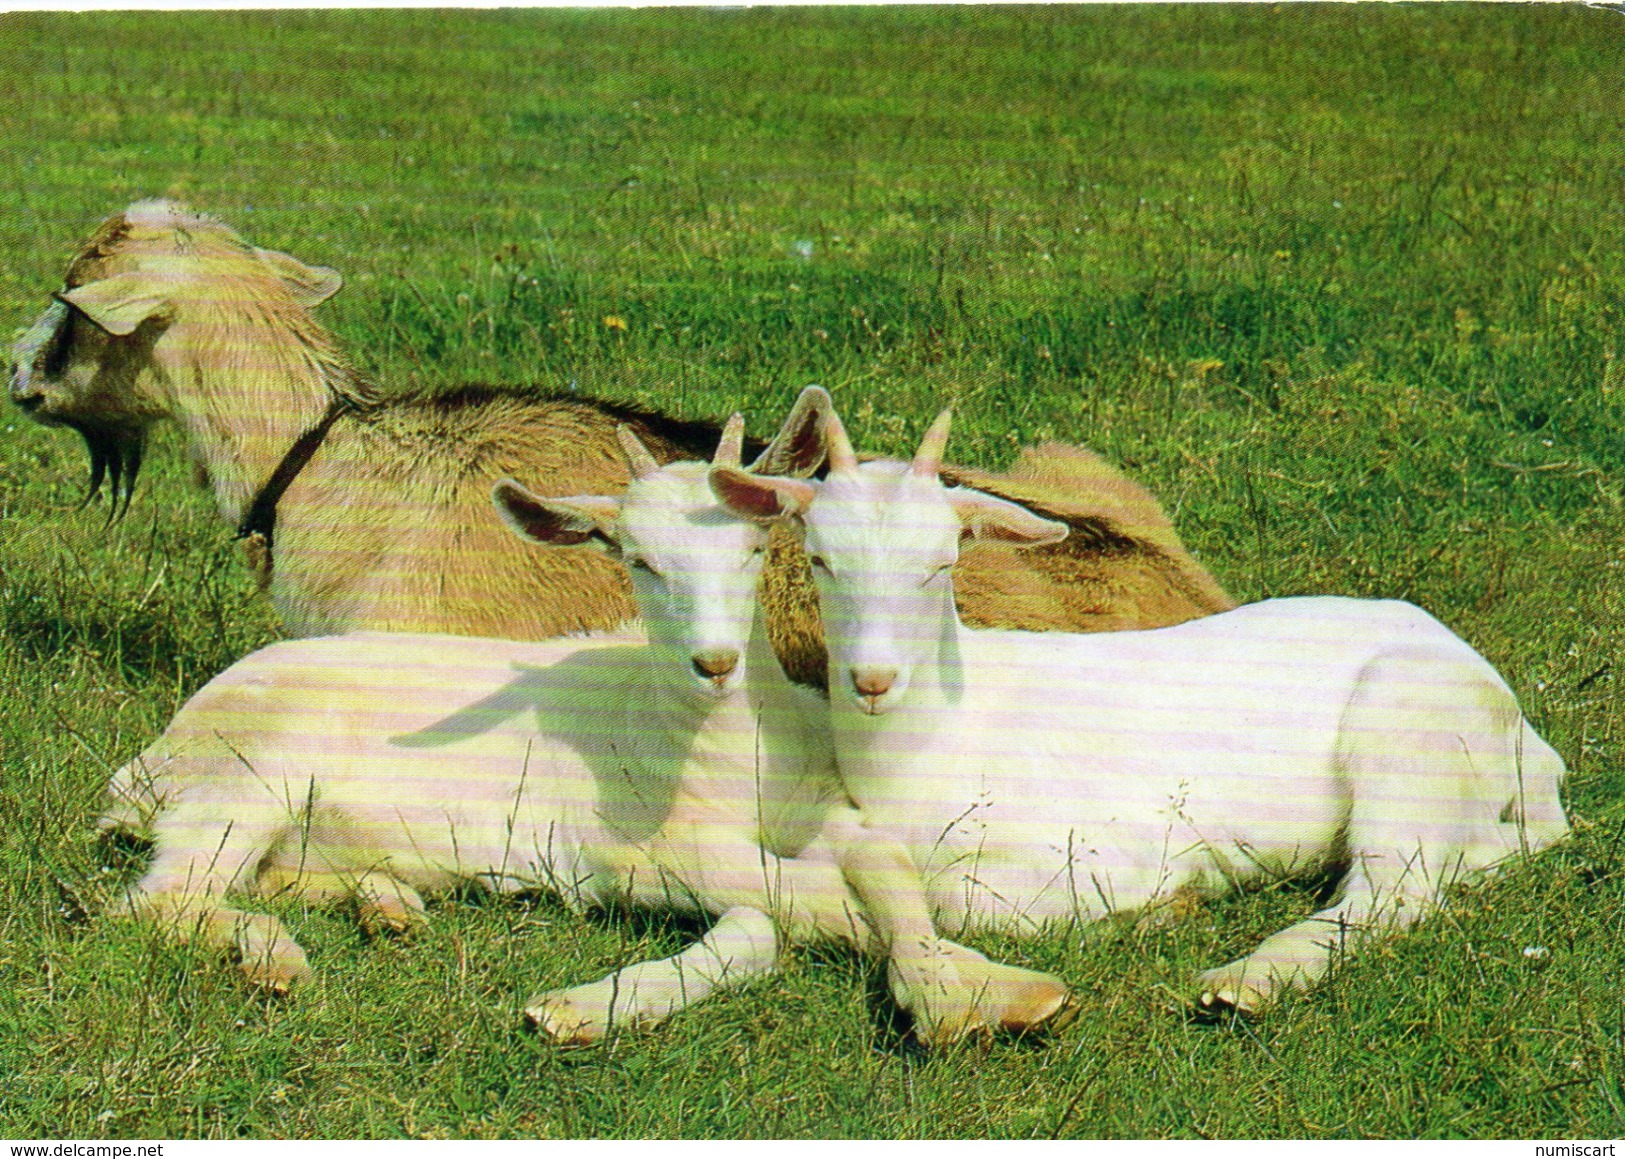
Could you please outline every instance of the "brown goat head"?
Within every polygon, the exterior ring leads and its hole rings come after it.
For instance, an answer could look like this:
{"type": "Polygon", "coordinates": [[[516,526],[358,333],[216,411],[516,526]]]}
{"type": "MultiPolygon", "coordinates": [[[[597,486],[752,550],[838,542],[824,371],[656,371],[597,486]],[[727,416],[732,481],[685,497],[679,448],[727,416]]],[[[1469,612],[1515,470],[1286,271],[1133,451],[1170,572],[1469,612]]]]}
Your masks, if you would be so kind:
{"type": "MultiPolygon", "coordinates": [[[[200,379],[189,371],[198,363],[245,363],[240,369],[274,377],[281,365],[332,356],[330,339],[309,320],[308,309],[336,293],[343,281],[334,270],[307,265],[287,255],[249,245],[229,227],[170,201],[141,201],[104,221],[70,262],[62,286],[34,324],[14,345],[9,387],[12,402],[39,422],[73,428],[85,439],[91,462],[90,500],[108,476],[113,490],[113,514],[130,499],[148,427],[165,418],[184,420],[208,409],[210,400],[185,397],[200,379]],[[247,339],[235,325],[243,315],[267,315],[285,323],[273,329],[292,340],[269,349],[259,333],[247,339]]],[[[232,403],[252,411],[253,373],[240,377],[251,394],[232,403]]],[[[327,400],[313,397],[309,409],[319,416],[327,400]]]]}

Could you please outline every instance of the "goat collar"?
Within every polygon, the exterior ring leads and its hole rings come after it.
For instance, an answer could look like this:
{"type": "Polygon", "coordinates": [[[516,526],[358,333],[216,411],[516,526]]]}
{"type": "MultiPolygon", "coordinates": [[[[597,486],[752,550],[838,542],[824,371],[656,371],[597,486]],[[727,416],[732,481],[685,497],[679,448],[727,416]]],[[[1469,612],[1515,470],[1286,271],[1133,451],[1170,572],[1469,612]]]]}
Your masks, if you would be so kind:
{"type": "Polygon", "coordinates": [[[322,418],[293,442],[267,481],[254,496],[236,530],[236,540],[257,540],[257,548],[266,553],[265,568],[269,568],[269,553],[272,543],[278,503],[286,490],[320,447],[333,423],[351,407],[350,401],[336,396],[330,402],[322,418]]]}

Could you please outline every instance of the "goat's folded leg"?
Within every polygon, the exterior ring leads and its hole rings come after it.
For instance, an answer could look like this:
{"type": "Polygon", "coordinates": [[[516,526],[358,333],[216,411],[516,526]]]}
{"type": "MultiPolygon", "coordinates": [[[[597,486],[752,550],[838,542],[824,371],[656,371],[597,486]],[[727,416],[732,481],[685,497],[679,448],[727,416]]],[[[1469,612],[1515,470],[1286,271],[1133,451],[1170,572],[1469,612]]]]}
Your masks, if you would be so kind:
{"type": "Polygon", "coordinates": [[[696,908],[718,910],[741,907],[766,913],[787,943],[835,942],[887,958],[892,996],[915,1020],[915,1035],[927,1045],[945,1045],[973,1032],[993,1029],[1030,1030],[1045,1024],[1059,1025],[1070,1010],[1067,987],[1050,975],[992,963],[981,954],[937,937],[918,871],[904,848],[864,828],[857,810],[839,809],[827,819],[818,840],[794,857],[778,857],[741,838],[736,825],[700,822],[671,830],[651,858],[658,871],[641,876],[631,900],[651,905],[672,904],[674,891],[696,908]]]}
{"type": "Polygon", "coordinates": [[[358,919],[362,927],[369,935],[389,934],[405,936],[427,927],[428,921],[425,912],[425,904],[420,894],[410,886],[383,871],[363,874],[356,882],[356,895],[358,903],[358,919]]]}
{"type": "Polygon", "coordinates": [[[365,872],[360,874],[321,870],[306,866],[271,865],[262,870],[256,883],[256,892],[262,896],[292,895],[313,906],[338,905],[355,900],[359,925],[369,936],[382,934],[403,935],[413,933],[427,925],[424,900],[411,886],[382,871],[365,872]]]}
{"type": "Polygon", "coordinates": [[[275,915],[247,912],[227,906],[217,895],[192,893],[149,893],[133,888],[120,912],[152,923],[177,941],[195,942],[230,953],[249,983],[281,996],[311,973],[304,952],[275,915]]]}
{"type": "Polygon", "coordinates": [[[1291,989],[1307,989],[1323,979],[1343,955],[1355,951],[1365,939],[1401,930],[1437,909],[1436,893],[1423,874],[1380,874],[1374,879],[1356,870],[1345,885],[1341,901],[1268,937],[1251,954],[1200,974],[1198,1008],[1213,1013],[1231,1011],[1255,1016],[1291,989]]]}
{"type": "MultiPolygon", "coordinates": [[[[968,1025],[1015,1033],[1056,1032],[1071,1024],[1079,1009],[1067,985],[1054,975],[997,962],[968,947],[940,937],[923,947],[923,954],[946,959],[952,964],[952,977],[944,977],[934,963],[914,981],[916,992],[925,987],[927,1017],[923,1024],[917,1017],[915,1034],[926,1046],[948,1045],[964,1036],[959,1028],[968,1025]],[[960,1012],[968,1009],[972,1016],[963,1020],[960,1012]]],[[[899,993],[898,965],[904,956],[893,950],[890,966],[894,996],[899,993]]]]}
{"type": "Polygon", "coordinates": [[[275,916],[241,911],[226,905],[225,897],[250,875],[275,844],[284,824],[275,812],[221,821],[210,808],[179,806],[162,816],[155,830],[155,857],[141,881],[129,888],[114,912],[154,922],[176,940],[194,941],[232,953],[250,983],[280,995],[311,973],[304,953],[275,916]]]}
{"type": "Polygon", "coordinates": [[[1068,988],[1051,975],[990,962],[984,955],[937,936],[921,878],[907,850],[895,842],[865,827],[857,810],[839,809],[827,818],[819,839],[795,858],[781,858],[732,839],[726,826],[687,832],[660,855],[669,876],[687,885],[696,901],[746,906],[767,912],[788,942],[832,941],[886,957],[891,996],[914,1020],[914,1034],[923,1044],[942,1047],[972,1033],[1003,1029],[1017,1032],[1064,1025],[1072,1010],[1068,988]],[[706,860],[679,859],[680,850],[705,849],[706,860]]]}
{"type": "Polygon", "coordinates": [[[981,954],[937,935],[921,878],[906,848],[864,826],[857,811],[842,811],[826,826],[843,875],[859,898],[875,935],[887,949],[889,984],[895,1001],[913,1016],[915,1037],[927,1046],[946,1046],[974,1032],[1000,1029],[1017,1032],[1059,1028],[1069,1021],[1075,1009],[1066,985],[1051,975],[993,962],[981,954]]]}
{"type": "Polygon", "coordinates": [[[1345,776],[1353,792],[1343,841],[1349,862],[1339,902],[1267,938],[1251,955],[1201,975],[1201,1006],[1256,1014],[1288,989],[1309,987],[1323,979],[1340,954],[1355,952],[1364,941],[1408,928],[1438,909],[1441,889],[1483,873],[1533,842],[1550,843],[1565,830],[1557,788],[1563,769],[1561,758],[1531,731],[1506,687],[1486,681],[1451,657],[1399,650],[1367,665],[1342,722],[1345,776]]]}
{"type": "Polygon", "coordinates": [[[778,971],[780,958],[773,922],[763,911],[737,906],[725,912],[703,938],[675,956],[626,967],[597,982],[540,994],[525,1005],[525,1017],[530,1024],[563,1045],[589,1045],[616,1031],[650,1028],[720,989],[731,989],[778,971]]]}

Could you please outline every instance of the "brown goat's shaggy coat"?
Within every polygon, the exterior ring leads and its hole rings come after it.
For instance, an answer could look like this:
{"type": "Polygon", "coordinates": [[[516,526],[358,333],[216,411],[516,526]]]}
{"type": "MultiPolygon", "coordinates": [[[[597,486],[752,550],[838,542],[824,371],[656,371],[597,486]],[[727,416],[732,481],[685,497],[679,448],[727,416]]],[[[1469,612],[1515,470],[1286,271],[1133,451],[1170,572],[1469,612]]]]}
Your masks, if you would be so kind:
{"type": "MultiPolygon", "coordinates": [[[[129,486],[147,425],[164,417],[180,423],[225,521],[243,531],[244,548],[290,634],[306,636],[364,628],[529,639],[618,626],[633,616],[627,580],[619,565],[590,550],[529,551],[499,525],[488,498],[494,480],[512,476],[543,495],[619,492],[628,479],[613,431],[629,424],[659,461],[706,457],[717,442],[719,423],[687,422],[597,400],[475,385],[434,397],[384,398],[347,365],[310,310],[339,288],[339,275],[248,244],[225,225],[168,202],[142,202],[104,221],[70,266],[60,301],[20,343],[12,397],[41,421],[71,426],[86,436],[98,478],[103,462],[129,486]],[[309,460],[283,463],[297,445],[309,460]]],[[[1074,528],[1064,544],[1026,554],[987,547],[968,553],[955,578],[964,616],[973,625],[1099,631],[1168,625],[1234,605],[1185,550],[1153,497],[1090,452],[1050,443],[1027,451],[1007,475],[949,467],[945,477],[1021,501],[1074,528]]],[[[785,536],[770,561],[767,604],[776,646],[796,679],[821,684],[824,651],[804,562],[785,536]]]]}

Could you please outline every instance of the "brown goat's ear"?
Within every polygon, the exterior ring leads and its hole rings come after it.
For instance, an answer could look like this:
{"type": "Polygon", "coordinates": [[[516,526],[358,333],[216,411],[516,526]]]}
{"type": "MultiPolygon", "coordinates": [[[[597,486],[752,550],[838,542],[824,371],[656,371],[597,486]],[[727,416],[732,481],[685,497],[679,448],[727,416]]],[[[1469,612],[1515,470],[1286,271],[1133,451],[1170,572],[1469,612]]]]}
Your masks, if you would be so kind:
{"type": "Polygon", "coordinates": [[[254,255],[270,266],[292,291],[299,303],[307,308],[313,308],[334,295],[344,286],[343,276],[329,267],[310,266],[285,253],[256,248],[254,255]]]}
{"type": "Polygon", "coordinates": [[[58,293],[57,298],[76,308],[103,329],[116,336],[125,336],[133,332],[149,318],[162,315],[168,308],[167,298],[154,290],[153,279],[139,274],[119,274],[58,293]]]}
{"type": "Polygon", "coordinates": [[[620,507],[620,501],[611,497],[577,496],[565,498],[544,498],[537,496],[512,479],[503,479],[493,486],[493,503],[506,524],[520,537],[538,544],[553,547],[587,545],[610,551],[620,550],[613,534],[620,507]]]}
{"type": "Polygon", "coordinates": [[[758,475],[738,467],[719,466],[711,468],[708,477],[713,493],[720,502],[736,515],[757,522],[769,522],[803,513],[817,495],[817,485],[800,480],[758,475]]]}
{"type": "Polygon", "coordinates": [[[821,386],[809,385],[802,392],[772,441],[751,466],[751,470],[760,475],[784,476],[794,478],[808,478],[823,464],[826,454],[824,435],[825,415],[834,409],[830,395],[821,386]]]}
{"type": "Polygon", "coordinates": [[[1070,530],[1067,524],[1043,518],[1016,503],[967,488],[949,488],[946,493],[966,535],[1016,547],[1032,547],[1055,543],[1065,539],[1070,530]]]}

